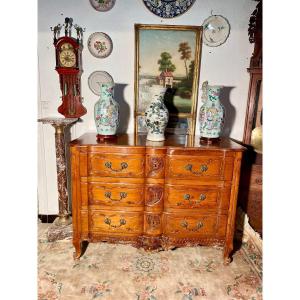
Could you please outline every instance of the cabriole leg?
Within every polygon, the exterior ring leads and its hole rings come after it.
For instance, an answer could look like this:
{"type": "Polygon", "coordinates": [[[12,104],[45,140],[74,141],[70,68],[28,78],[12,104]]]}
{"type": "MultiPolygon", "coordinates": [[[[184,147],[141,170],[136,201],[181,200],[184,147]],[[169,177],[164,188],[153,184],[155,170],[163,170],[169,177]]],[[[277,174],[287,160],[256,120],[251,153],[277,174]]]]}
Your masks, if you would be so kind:
{"type": "Polygon", "coordinates": [[[73,245],[75,249],[75,253],[74,251],[73,256],[74,260],[79,260],[81,255],[82,249],[82,242],[79,240],[73,240],[73,245]]]}
{"type": "Polygon", "coordinates": [[[229,265],[229,264],[232,260],[231,254],[233,249],[232,245],[228,246],[226,246],[224,247],[223,258],[224,259],[223,264],[225,265],[229,265]]]}

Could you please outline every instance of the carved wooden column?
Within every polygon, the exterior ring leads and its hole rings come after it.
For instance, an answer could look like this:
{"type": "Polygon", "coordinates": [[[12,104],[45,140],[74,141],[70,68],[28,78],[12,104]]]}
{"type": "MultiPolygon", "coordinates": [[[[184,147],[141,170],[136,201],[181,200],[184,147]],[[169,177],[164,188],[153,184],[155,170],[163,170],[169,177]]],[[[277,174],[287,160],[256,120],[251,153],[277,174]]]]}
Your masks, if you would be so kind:
{"type": "Polygon", "coordinates": [[[145,179],[146,183],[145,188],[145,201],[144,224],[144,233],[141,239],[141,243],[144,248],[149,250],[153,250],[159,248],[161,243],[160,239],[162,232],[162,214],[163,210],[164,188],[165,159],[166,148],[160,148],[159,145],[163,146],[163,142],[155,142],[147,141],[146,144],[148,146],[155,145],[155,147],[147,147],[146,152],[146,158],[145,179]]]}
{"type": "Polygon", "coordinates": [[[51,124],[55,129],[55,139],[56,155],[57,177],[58,193],[59,213],[59,217],[55,221],[55,226],[65,226],[71,224],[72,220],[70,216],[68,196],[67,181],[67,168],[65,148],[65,137],[64,133],[65,129],[78,120],[77,118],[42,118],[37,121],[47,124],[51,124]]]}

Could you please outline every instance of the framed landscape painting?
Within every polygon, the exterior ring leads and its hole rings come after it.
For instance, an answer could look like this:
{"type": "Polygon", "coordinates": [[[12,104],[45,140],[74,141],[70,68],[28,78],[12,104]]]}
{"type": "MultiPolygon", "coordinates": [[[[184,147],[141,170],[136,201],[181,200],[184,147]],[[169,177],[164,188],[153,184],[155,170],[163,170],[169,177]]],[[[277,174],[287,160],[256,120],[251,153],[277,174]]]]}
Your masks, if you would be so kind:
{"type": "Polygon", "coordinates": [[[154,85],[161,85],[168,88],[163,100],[169,111],[169,121],[166,132],[182,134],[194,134],[195,129],[197,105],[200,63],[202,39],[202,26],[162,25],[153,25],[135,24],[135,133],[141,133],[146,132],[144,117],[144,113],[151,101],[151,95],[148,88],[154,85]]]}

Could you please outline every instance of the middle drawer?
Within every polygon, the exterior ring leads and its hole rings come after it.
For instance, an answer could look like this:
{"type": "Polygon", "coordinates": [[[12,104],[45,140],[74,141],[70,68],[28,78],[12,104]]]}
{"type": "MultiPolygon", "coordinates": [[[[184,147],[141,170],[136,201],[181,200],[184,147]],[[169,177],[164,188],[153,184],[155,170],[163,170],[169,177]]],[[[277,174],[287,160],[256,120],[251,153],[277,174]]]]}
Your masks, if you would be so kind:
{"type": "Polygon", "coordinates": [[[173,185],[165,184],[165,207],[180,209],[195,209],[208,208],[226,210],[228,209],[230,196],[230,186],[226,187],[210,186],[197,186],[177,185],[173,185]]]}
{"type": "Polygon", "coordinates": [[[117,206],[144,206],[144,186],[141,184],[132,184],[128,183],[124,184],[120,183],[109,183],[93,182],[89,182],[88,186],[89,204],[92,205],[117,206]]]}

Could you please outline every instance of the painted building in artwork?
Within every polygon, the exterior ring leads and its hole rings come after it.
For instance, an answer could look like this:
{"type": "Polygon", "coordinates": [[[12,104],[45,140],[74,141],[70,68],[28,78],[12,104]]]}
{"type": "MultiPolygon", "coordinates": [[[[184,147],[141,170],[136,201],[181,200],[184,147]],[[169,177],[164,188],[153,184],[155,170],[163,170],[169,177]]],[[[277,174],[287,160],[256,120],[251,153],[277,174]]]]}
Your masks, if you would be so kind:
{"type": "Polygon", "coordinates": [[[173,87],[173,83],[174,77],[172,73],[173,72],[167,71],[163,71],[158,77],[157,79],[159,84],[165,87],[173,88],[171,87],[173,87]]]}

